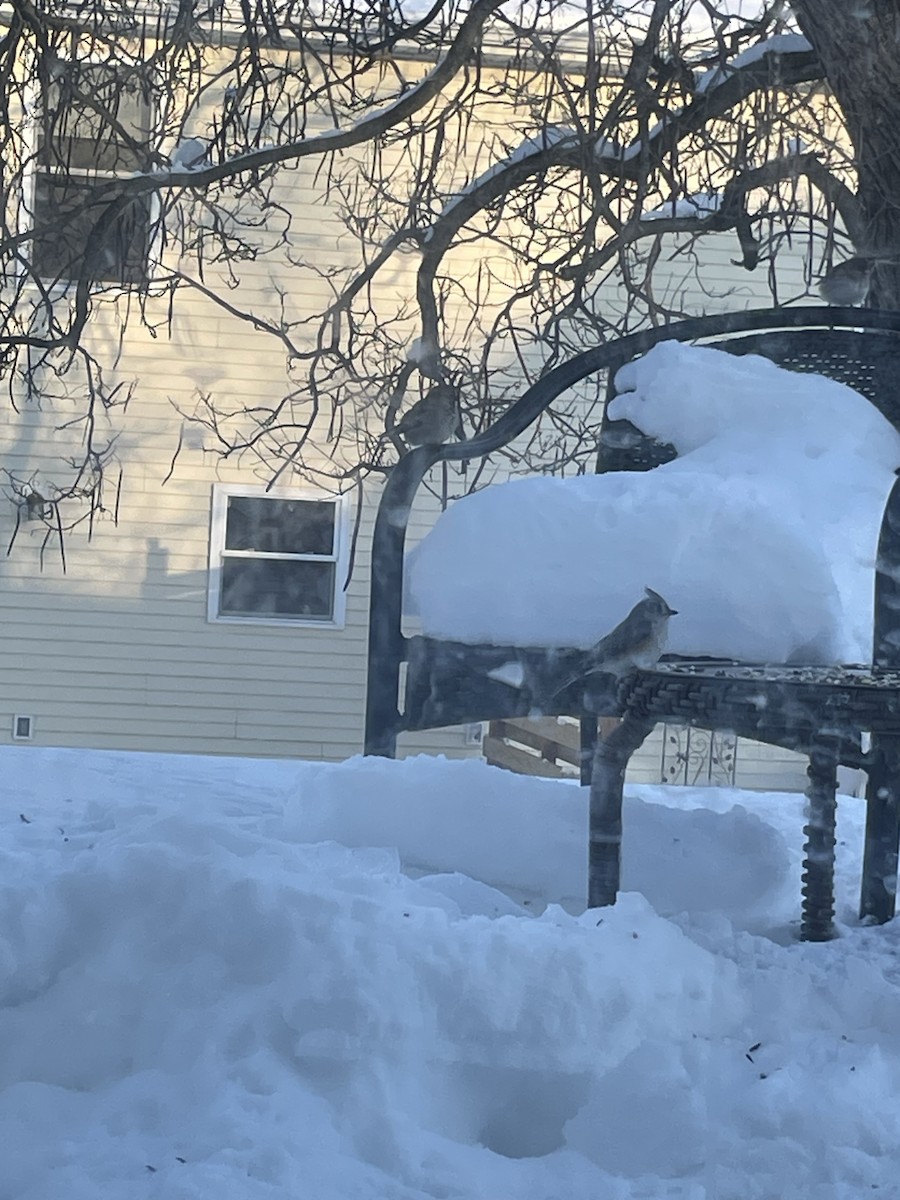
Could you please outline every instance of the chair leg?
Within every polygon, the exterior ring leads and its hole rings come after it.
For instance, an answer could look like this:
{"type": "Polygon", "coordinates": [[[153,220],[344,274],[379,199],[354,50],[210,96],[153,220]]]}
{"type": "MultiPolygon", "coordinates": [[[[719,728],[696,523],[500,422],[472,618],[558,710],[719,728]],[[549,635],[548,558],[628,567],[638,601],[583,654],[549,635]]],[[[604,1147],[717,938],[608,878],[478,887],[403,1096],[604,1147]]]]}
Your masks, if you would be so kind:
{"type": "Polygon", "coordinates": [[[590,787],[588,886],[588,908],[614,905],[619,888],[622,823],[622,800],[625,774],[629,758],[640,746],[653,728],[653,724],[627,716],[607,736],[597,739],[594,751],[590,787]]]}
{"type": "Polygon", "coordinates": [[[839,749],[835,741],[821,739],[814,742],[810,749],[806,795],[808,803],[808,822],[803,830],[806,836],[802,881],[802,913],[800,937],[802,941],[825,941],[833,938],[834,894],[834,863],[837,772],[839,749]]]}
{"type": "Polygon", "coordinates": [[[617,728],[620,723],[620,717],[601,717],[591,716],[580,718],[580,780],[581,786],[590,786],[592,776],[594,756],[598,740],[609,736],[610,732],[617,728]]]}
{"type": "Polygon", "coordinates": [[[580,718],[580,782],[582,786],[590,786],[593,764],[598,738],[598,719],[594,716],[580,718]]]}
{"type": "Polygon", "coordinates": [[[873,741],[866,793],[867,809],[860,909],[860,917],[881,924],[893,918],[896,902],[898,859],[898,845],[900,841],[900,737],[878,735],[873,741]]]}

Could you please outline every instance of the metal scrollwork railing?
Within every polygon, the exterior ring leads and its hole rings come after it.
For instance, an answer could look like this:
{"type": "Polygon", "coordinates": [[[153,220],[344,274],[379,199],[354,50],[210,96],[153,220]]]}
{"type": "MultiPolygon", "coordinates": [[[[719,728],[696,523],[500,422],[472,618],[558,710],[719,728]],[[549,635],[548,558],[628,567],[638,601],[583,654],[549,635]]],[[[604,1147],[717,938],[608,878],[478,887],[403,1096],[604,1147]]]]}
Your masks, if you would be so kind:
{"type": "Polygon", "coordinates": [[[693,727],[667,723],[663,730],[661,773],[661,783],[694,786],[735,786],[738,750],[738,741],[734,734],[723,732],[713,732],[693,727]]]}

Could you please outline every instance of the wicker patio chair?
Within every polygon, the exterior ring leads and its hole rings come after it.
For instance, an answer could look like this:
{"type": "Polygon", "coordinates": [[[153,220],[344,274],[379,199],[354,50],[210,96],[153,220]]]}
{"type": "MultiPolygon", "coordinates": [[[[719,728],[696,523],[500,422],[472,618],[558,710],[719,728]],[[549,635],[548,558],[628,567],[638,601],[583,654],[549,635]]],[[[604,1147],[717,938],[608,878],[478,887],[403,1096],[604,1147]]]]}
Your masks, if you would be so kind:
{"type": "MultiPolygon", "coordinates": [[[[561,393],[593,373],[606,371],[611,382],[618,368],[666,338],[700,344],[738,354],[759,354],[791,370],[821,374],[856,388],[900,430],[900,312],[808,307],[784,310],[758,310],[690,320],[638,333],[577,355],[534,384],[489,430],[465,442],[415,448],[399,462],[386,484],[377,514],[373,542],[365,753],[394,756],[399,732],[526,715],[536,710],[582,719],[585,781],[590,783],[589,906],[612,904],[618,891],[623,781],[628,760],[658,721],[672,720],[710,730],[727,729],[739,735],[803,752],[809,757],[801,938],[823,941],[832,935],[837,766],[846,764],[867,771],[867,816],[860,911],[861,917],[882,923],[894,915],[900,835],[900,482],[891,492],[882,524],[876,573],[873,664],[846,668],[668,660],[618,679],[603,674],[567,687],[560,684],[577,676],[584,652],[577,649],[547,652],[510,646],[472,645],[403,634],[401,625],[406,524],[414,496],[427,471],[439,462],[479,459],[518,437],[561,393]],[[489,675],[510,660],[521,663],[528,686],[516,691],[489,675]],[[598,716],[622,718],[614,731],[601,741],[595,736],[598,716]],[[862,750],[862,733],[871,734],[870,748],[862,750]],[[406,679],[401,700],[401,665],[406,663],[406,679]]],[[[674,449],[646,438],[624,422],[603,421],[597,470],[648,470],[676,456],[674,449]]]]}

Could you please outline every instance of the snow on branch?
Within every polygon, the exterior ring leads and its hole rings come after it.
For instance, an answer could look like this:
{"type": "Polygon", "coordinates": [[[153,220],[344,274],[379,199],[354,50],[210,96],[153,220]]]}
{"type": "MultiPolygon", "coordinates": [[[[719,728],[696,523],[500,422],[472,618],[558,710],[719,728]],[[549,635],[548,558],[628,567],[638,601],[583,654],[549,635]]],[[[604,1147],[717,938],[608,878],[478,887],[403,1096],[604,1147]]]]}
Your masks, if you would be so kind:
{"type": "Polygon", "coordinates": [[[605,246],[578,264],[559,268],[560,279],[569,279],[598,270],[618,255],[623,247],[647,237],[670,233],[696,234],[737,229],[744,254],[744,265],[750,269],[757,264],[754,255],[759,248],[750,236],[746,197],[755,189],[769,187],[803,176],[835,207],[852,241],[857,245],[862,235],[863,221],[856,195],[812,152],[782,156],[736,174],[719,193],[700,193],[668,202],[642,215],[613,236],[605,246]]]}
{"type": "MultiPolygon", "coordinates": [[[[524,179],[530,176],[534,169],[540,170],[546,151],[554,147],[558,149],[575,148],[581,143],[575,130],[569,126],[549,125],[541,130],[537,135],[527,138],[520,143],[503,159],[499,159],[462,189],[446,204],[437,218],[438,222],[448,217],[471,196],[483,188],[487,188],[493,179],[503,179],[506,191],[513,168],[517,168],[515,173],[524,179]]],[[[426,242],[431,239],[433,228],[425,237],[426,242]]]]}
{"type": "MultiPolygon", "coordinates": [[[[667,113],[652,127],[645,139],[637,138],[626,146],[619,146],[604,134],[595,135],[592,167],[600,174],[618,180],[637,180],[646,169],[643,160],[660,161],[663,152],[746,100],[753,92],[774,86],[785,87],[822,78],[822,67],[806,39],[791,34],[769,39],[776,44],[777,54],[756,51],[756,46],[734,60],[732,72],[714,87],[708,87],[683,108],[667,113]]],[[[550,126],[540,134],[528,138],[457,193],[444,207],[423,240],[429,246],[430,257],[439,256],[448,248],[459,229],[476,214],[531,177],[542,175],[555,166],[584,170],[584,139],[567,126],[550,126]]]]}
{"type": "Polygon", "coordinates": [[[719,211],[722,206],[722,196],[718,193],[701,192],[682,198],[677,198],[641,215],[640,220],[644,222],[655,222],[669,218],[677,219],[703,217],[719,211]]]}
{"type": "Polygon", "coordinates": [[[702,74],[696,81],[695,94],[702,95],[719,86],[743,68],[755,64],[768,57],[773,59],[795,54],[812,52],[812,45],[801,33],[782,33],[760,41],[749,47],[731,59],[702,74]]]}
{"type": "Polygon", "coordinates": [[[438,95],[464,65],[477,44],[485,22],[502,4],[504,0],[474,0],[445,55],[418,83],[389,103],[343,129],[335,129],[310,137],[256,149],[201,169],[185,169],[179,162],[173,171],[134,175],[130,191],[157,190],[164,187],[198,187],[277,164],[312,156],[322,156],[376,139],[413,116],[438,95]]]}

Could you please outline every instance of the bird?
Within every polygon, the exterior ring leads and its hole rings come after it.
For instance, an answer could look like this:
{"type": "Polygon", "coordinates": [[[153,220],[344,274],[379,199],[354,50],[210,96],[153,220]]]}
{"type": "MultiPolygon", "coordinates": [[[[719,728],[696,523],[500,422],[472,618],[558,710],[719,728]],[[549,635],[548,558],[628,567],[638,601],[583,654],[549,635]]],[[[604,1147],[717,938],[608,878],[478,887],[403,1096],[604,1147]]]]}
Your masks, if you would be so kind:
{"type": "Polygon", "coordinates": [[[201,169],[206,165],[208,147],[205,142],[198,138],[188,138],[178,143],[171,156],[171,170],[176,171],[191,171],[201,169]]]}
{"type": "Polygon", "coordinates": [[[42,519],[47,515],[47,511],[48,505],[45,499],[37,490],[33,488],[24,496],[25,520],[42,519]]]}
{"type": "Polygon", "coordinates": [[[458,434],[460,427],[460,418],[457,393],[450,384],[443,382],[432,387],[424,397],[413,405],[394,426],[393,432],[401,434],[411,447],[425,445],[441,445],[458,434]]]}
{"type": "Polygon", "coordinates": [[[43,65],[48,77],[51,82],[56,82],[63,78],[71,69],[72,64],[59,56],[52,48],[48,47],[43,56],[43,65]]]}
{"type": "Polygon", "coordinates": [[[649,668],[658,661],[665,648],[669,619],[677,613],[658,592],[646,586],[645,597],[634,606],[625,618],[587,652],[582,669],[575,675],[568,678],[557,690],[557,694],[576,682],[594,674],[624,675],[633,670],[649,668]]]}
{"type": "Polygon", "coordinates": [[[875,259],[863,257],[853,257],[832,267],[819,281],[818,288],[821,295],[828,304],[841,307],[858,306],[865,303],[869,291],[875,259]]]}

